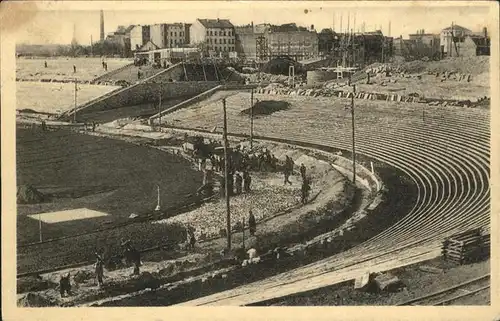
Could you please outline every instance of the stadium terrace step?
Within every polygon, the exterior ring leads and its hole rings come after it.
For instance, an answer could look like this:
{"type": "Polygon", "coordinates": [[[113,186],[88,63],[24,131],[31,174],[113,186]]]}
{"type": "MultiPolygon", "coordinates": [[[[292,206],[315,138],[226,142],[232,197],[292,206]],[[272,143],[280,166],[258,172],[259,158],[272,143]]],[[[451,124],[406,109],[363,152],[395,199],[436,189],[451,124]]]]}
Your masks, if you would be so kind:
{"type": "MultiPolygon", "coordinates": [[[[282,274],[270,279],[190,302],[185,305],[244,305],[282,296],[314,289],[333,284],[339,270],[348,265],[359,266],[364,262],[371,266],[383,257],[392,262],[386,268],[397,266],[401,257],[431,250],[434,256],[440,256],[442,239],[457,233],[479,227],[488,228],[490,224],[489,163],[489,146],[490,142],[489,113],[477,110],[462,109],[458,112],[430,107],[429,118],[424,121],[412,114],[404,114],[405,122],[379,123],[378,131],[374,131],[371,122],[357,124],[356,131],[356,148],[358,153],[381,161],[407,174],[418,186],[416,202],[402,218],[374,237],[347,251],[313,264],[282,274]],[[438,110],[444,110],[433,115],[438,110]]],[[[265,124],[269,119],[258,121],[254,125],[263,136],[277,138],[281,137],[300,142],[325,145],[345,150],[351,149],[350,127],[344,126],[339,129],[331,125],[332,118],[311,122],[304,119],[314,111],[297,109],[292,112],[280,112],[280,122],[273,122],[271,126],[265,124]],[[301,130],[296,129],[300,122],[301,130]]],[[[247,129],[244,119],[229,118],[233,132],[242,133],[247,129]]],[[[206,121],[213,116],[204,112],[202,125],[208,127],[215,125],[206,121]]],[[[189,123],[192,127],[200,126],[200,121],[191,116],[189,123]]],[[[356,277],[355,272],[347,279],[356,277]]],[[[182,126],[189,124],[181,122],[182,126]]]]}

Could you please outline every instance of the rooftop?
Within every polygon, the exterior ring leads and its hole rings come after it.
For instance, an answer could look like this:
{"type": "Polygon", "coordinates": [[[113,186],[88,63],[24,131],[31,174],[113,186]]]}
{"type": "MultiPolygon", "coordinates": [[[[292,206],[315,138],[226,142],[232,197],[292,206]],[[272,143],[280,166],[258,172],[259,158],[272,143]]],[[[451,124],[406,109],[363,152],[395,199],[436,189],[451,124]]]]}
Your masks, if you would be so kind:
{"type": "Polygon", "coordinates": [[[234,27],[232,23],[229,20],[225,19],[196,19],[206,28],[232,28],[234,27]]]}
{"type": "Polygon", "coordinates": [[[442,31],[451,31],[453,29],[455,31],[471,32],[472,31],[464,27],[458,25],[454,25],[443,29],[442,31]]]}

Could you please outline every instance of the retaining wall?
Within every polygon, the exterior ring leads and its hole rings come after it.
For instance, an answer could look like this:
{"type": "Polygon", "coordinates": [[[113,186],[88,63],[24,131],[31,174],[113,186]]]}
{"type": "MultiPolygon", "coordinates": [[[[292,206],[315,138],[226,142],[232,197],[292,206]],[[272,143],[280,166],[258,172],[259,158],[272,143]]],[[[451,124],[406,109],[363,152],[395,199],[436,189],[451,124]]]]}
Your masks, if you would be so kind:
{"type": "Polygon", "coordinates": [[[160,114],[163,116],[183,108],[185,108],[206,99],[215,93],[220,90],[247,90],[257,88],[257,85],[227,84],[219,85],[200,94],[196,96],[182,102],[165,110],[160,113],[154,115],[149,118],[149,123],[152,124],[155,120],[159,118],[160,114]]]}
{"type": "Polygon", "coordinates": [[[123,89],[111,95],[77,110],[79,115],[86,114],[98,111],[104,111],[129,106],[135,106],[148,103],[157,102],[159,98],[160,89],[162,93],[162,99],[166,101],[173,98],[188,98],[192,97],[219,85],[219,82],[185,82],[155,83],[148,83],[144,82],[123,89]]]}

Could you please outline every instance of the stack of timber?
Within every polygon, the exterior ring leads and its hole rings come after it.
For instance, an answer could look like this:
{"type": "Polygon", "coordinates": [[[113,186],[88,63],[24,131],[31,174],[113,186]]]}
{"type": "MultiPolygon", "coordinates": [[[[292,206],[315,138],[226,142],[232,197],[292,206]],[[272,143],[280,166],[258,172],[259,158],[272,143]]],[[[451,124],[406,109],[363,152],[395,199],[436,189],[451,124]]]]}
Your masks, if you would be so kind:
{"type": "Polygon", "coordinates": [[[456,234],[444,240],[443,243],[442,253],[445,260],[457,263],[458,264],[466,264],[476,262],[485,258],[489,254],[490,244],[490,235],[488,234],[484,235],[481,228],[471,230],[457,234],[456,234]]]}

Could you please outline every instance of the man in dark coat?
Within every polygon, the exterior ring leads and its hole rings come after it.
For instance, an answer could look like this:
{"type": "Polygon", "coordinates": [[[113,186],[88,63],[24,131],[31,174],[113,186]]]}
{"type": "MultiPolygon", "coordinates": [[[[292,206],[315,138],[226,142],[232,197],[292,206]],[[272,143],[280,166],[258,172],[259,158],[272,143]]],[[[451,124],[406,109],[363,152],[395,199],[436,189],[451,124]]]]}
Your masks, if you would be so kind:
{"type": "Polygon", "coordinates": [[[97,280],[99,286],[102,286],[103,284],[103,277],[104,263],[101,257],[96,253],[95,254],[97,259],[95,265],[95,272],[97,280]]]}
{"type": "Polygon", "coordinates": [[[133,274],[135,275],[139,275],[140,273],[140,267],[141,263],[140,256],[140,252],[135,249],[131,244],[129,240],[123,244],[125,247],[124,257],[128,263],[132,263],[134,265],[134,269],[133,274]]]}
{"type": "Polygon", "coordinates": [[[236,173],[235,178],[236,195],[238,195],[242,193],[242,190],[243,180],[240,174],[238,173],[236,173]]]}
{"type": "Polygon", "coordinates": [[[302,204],[306,204],[308,199],[310,189],[311,189],[310,185],[307,179],[303,181],[301,191],[301,200],[302,204]]]}
{"type": "Polygon", "coordinates": [[[291,173],[289,157],[287,155],[285,161],[283,173],[284,175],[284,184],[285,186],[288,182],[291,186],[292,184],[289,180],[290,173],[291,173]]]}
{"type": "Polygon", "coordinates": [[[250,191],[251,181],[251,177],[247,170],[243,173],[244,185],[244,189],[245,193],[251,192],[250,191]]]}
{"type": "Polygon", "coordinates": [[[306,168],[303,163],[302,163],[300,167],[300,171],[303,182],[304,181],[306,180],[306,168]]]}
{"type": "Polygon", "coordinates": [[[256,232],[256,221],[255,216],[254,216],[252,211],[250,209],[249,214],[249,231],[251,236],[254,236],[256,232]]]}
{"type": "Polygon", "coordinates": [[[66,292],[67,295],[71,295],[71,289],[70,276],[70,272],[67,272],[69,273],[65,276],[61,276],[59,284],[60,286],[60,294],[62,298],[66,292]]]}
{"type": "Polygon", "coordinates": [[[189,239],[189,243],[191,250],[193,250],[195,249],[196,239],[193,228],[189,228],[188,231],[189,239]]]}

